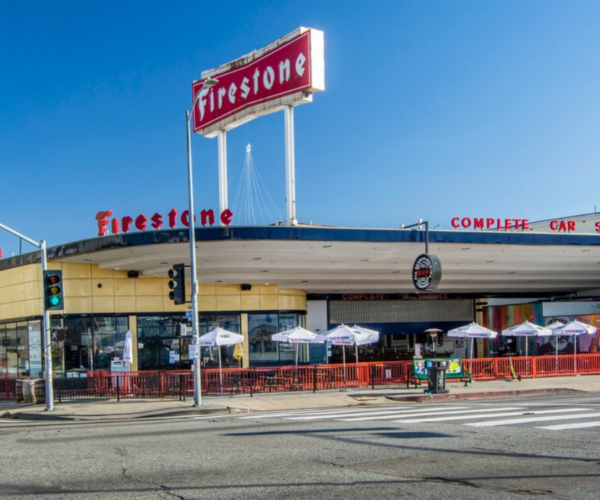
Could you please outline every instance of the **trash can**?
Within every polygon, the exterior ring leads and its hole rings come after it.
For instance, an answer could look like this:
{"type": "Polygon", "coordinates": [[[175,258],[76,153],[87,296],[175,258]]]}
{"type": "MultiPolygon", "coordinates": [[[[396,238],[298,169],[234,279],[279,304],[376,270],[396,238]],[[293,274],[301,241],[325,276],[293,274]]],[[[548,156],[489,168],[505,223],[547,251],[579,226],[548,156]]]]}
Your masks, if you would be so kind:
{"type": "Polygon", "coordinates": [[[427,371],[428,389],[424,392],[432,394],[449,393],[445,386],[446,384],[446,377],[447,363],[444,361],[438,361],[432,360],[427,362],[427,371]]]}

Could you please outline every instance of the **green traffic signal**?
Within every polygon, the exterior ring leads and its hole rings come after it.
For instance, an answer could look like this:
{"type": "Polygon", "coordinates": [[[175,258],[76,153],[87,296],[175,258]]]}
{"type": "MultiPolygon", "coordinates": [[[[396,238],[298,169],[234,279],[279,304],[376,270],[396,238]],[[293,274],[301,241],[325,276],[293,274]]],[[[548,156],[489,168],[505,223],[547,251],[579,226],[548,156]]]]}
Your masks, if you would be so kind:
{"type": "Polygon", "coordinates": [[[59,310],[64,309],[63,301],[62,278],[62,271],[56,271],[44,271],[43,275],[44,277],[44,310],[57,309],[59,310]]]}

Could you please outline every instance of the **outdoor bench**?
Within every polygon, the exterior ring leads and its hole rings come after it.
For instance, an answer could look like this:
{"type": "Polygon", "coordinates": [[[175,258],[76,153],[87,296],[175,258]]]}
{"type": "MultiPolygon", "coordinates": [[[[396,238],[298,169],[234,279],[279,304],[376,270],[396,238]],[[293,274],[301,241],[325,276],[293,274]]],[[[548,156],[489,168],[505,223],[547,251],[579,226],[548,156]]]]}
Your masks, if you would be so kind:
{"type": "Polygon", "coordinates": [[[415,389],[422,384],[422,382],[427,381],[427,365],[436,362],[444,363],[447,368],[445,376],[446,380],[457,380],[464,383],[466,388],[472,381],[471,373],[463,368],[461,358],[434,358],[430,359],[424,358],[422,359],[414,359],[412,369],[407,380],[407,389],[413,384],[415,389]]]}

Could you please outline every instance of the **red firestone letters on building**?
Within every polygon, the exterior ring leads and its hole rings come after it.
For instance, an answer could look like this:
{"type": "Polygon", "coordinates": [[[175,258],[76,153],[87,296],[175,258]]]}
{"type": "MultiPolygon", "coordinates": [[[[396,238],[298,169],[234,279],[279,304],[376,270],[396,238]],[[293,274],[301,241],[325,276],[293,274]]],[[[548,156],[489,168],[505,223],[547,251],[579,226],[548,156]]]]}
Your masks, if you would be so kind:
{"type": "MultiPolygon", "coordinates": [[[[140,231],[146,231],[149,219],[143,214],[138,215],[135,220],[129,216],[125,216],[121,218],[110,218],[114,212],[111,209],[97,212],[96,216],[98,231],[98,236],[103,236],[107,234],[108,227],[110,223],[110,231],[112,234],[129,233],[133,224],[140,231]]],[[[201,210],[200,217],[201,224],[204,228],[208,223],[212,227],[215,222],[215,215],[213,209],[201,210]]],[[[152,228],[158,230],[164,225],[164,219],[162,214],[156,213],[150,219],[152,228]]],[[[177,226],[179,212],[174,208],[167,214],[169,227],[173,229],[177,226]]],[[[233,219],[233,214],[228,208],[220,214],[220,220],[223,225],[229,226],[233,219]]],[[[185,227],[189,227],[190,222],[189,211],[185,209],[179,218],[180,223],[185,227]]],[[[197,218],[194,214],[194,224],[197,218]]]]}

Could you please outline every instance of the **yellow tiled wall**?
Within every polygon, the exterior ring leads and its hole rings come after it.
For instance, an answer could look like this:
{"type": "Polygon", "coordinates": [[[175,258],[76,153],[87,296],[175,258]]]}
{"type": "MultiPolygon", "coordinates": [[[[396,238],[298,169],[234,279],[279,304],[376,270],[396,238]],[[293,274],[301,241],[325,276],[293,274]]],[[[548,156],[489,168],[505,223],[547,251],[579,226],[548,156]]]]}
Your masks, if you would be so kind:
{"type": "MultiPolygon", "coordinates": [[[[168,298],[168,279],[148,277],[128,278],[127,271],[103,270],[92,264],[50,263],[48,268],[62,270],[65,302],[65,310],[56,312],[60,314],[95,314],[108,313],[173,312],[190,310],[189,304],[175,306],[168,298]]],[[[198,292],[198,306],[200,311],[213,311],[306,310],[306,295],[304,291],[281,289],[273,285],[253,285],[251,290],[242,291],[240,285],[218,285],[200,284],[198,292]]],[[[43,315],[41,275],[41,265],[35,264],[15,268],[0,272],[0,321],[10,320],[43,315]]],[[[186,283],[186,288],[189,296],[190,284],[186,283]]]]}

